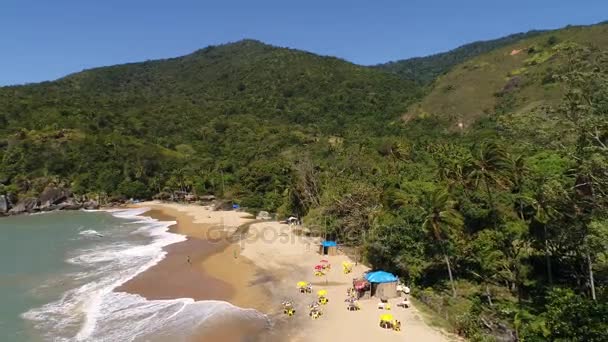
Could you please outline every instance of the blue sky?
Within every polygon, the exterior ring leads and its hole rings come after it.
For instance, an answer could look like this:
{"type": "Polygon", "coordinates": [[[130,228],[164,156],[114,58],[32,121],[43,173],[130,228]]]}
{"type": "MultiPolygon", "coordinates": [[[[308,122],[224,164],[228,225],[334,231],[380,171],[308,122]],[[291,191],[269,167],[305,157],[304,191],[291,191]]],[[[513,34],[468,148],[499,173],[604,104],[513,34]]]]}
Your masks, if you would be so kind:
{"type": "Polygon", "coordinates": [[[145,0],[0,0],[0,85],[16,84],[54,79],[86,68],[183,55],[208,45],[252,38],[276,45],[292,47],[326,55],[334,55],[359,64],[371,64],[446,51],[472,41],[496,38],[512,33],[536,29],[558,28],[570,24],[590,24],[608,19],[608,0],[511,0],[503,1],[481,0],[403,0],[399,1],[383,0],[350,1],[334,0],[281,1],[247,0],[175,0],[171,1],[145,0]]]}

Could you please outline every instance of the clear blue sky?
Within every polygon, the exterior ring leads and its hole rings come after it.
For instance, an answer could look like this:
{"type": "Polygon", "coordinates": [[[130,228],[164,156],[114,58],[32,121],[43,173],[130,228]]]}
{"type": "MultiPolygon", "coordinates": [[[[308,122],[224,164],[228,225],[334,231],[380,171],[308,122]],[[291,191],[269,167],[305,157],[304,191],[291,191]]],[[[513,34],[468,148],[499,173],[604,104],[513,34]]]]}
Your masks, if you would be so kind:
{"type": "Polygon", "coordinates": [[[54,79],[86,68],[183,55],[208,45],[252,38],[276,45],[292,47],[326,55],[334,55],[359,64],[373,64],[444,51],[472,41],[496,38],[512,33],[536,29],[558,28],[570,24],[590,24],[608,19],[608,0],[428,0],[424,1],[412,0],[307,0],[303,1],[225,0],[220,1],[198,0],[37,0],[0,0],[0,85],[15,84],[54,79]]]}

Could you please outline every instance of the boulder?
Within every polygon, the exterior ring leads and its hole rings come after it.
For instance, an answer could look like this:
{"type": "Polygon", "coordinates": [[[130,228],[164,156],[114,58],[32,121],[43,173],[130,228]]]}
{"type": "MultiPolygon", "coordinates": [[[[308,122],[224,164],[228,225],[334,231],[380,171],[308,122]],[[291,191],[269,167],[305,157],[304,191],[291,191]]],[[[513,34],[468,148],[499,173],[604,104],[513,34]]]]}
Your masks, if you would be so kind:
{"type": "Polygon", "coordinates": [[[256,218],[259,220],[270,220],[271,218],[270,214],[266,211],[260,211],[257,216],[256,218]]]}
{"type": "Polygon", "coordinates": [[[9,210],[9,214],[19,214],[33,212],[39,210],[39,202],[37,198],[25,198],[21,200],[20,200],[14,207],[9,210]]]}
{"type": "Polygon", "coordinates": [[[9,201],[6,195],[0,195],[0,215],[6,214],[9,211],[10,207],[9,201]]]}
{"type": "Polygon", "coordinates": [[[40,210],[51,210],[57,205],[64,202],[70,198],[71,194],[68,190],[61,188],[49,186],[43,191],[40,195],[38,199],[40,203],[40,210]]]}
{"type": "Polygon", "coordinates": [[[84,209],[90,210],[97,209],[100,207],[98,202],[97,202],[93,200],[90,200],[86,202],[82,205],[83,210],[84,209]]]}
{"type": "Polygon", "coordinates": [[[71,198],[69,198],[69,199],[54,206],[55,211],[56,210],[77,210],[82,208],[83,206],[82,204],[75,201],[71,198]]]}

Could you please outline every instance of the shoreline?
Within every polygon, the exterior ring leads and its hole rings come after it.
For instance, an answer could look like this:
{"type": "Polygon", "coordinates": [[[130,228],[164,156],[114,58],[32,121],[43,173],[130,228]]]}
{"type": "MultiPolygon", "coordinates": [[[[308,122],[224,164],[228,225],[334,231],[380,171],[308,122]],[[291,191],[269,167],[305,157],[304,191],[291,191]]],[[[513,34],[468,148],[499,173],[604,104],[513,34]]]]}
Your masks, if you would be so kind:
{"type": "MultiPolygon", "coordinates": [[[[148,300],[167,300],[185,298],[191,298],[195,301],[223,301],[244,309],[253,309],[270,317],[276,313],[272,303],[277,302],[268,289],[274,277],[256,266],[254,262],[241,255],[239,246],[231,236],[238,229],[256,222],[246,218],[246,214],[234,212],[211,212],[200,206],[190,208],[203,216],[179,210],[183,205],[168,203],[142,203],[135,207],[151,209],[140,215],[163,221],[176,221],[169,228],[169,232],[186,236],[186,240],[164,247],[165,256],[159,263],[140,273],[112,291],[139,295],[148,300]]],[[[245,338],[257,335],[261,332],[240,322],[232,324],[223,322],[217,322],[192,332],[192,340],[199,341],[214,339],[221,339],[225,341],[240,341],[245,338]]],[[[261,340],[273,340],[269,337],[279,327],[275,325],[272,332],[263,330],[261,340]]]]}
{"type": "Polygon", "coordinates": [[[297,236],[290,226],[272,221],[255,221],[246,214],[232,211],[212,211],[201,206],[153,202],[147,202],[136,205],[152,209],[141,215],[178,222],[169,228],[171,232],[187,236],[187,240],[167,246],[163,249],[167,254],[161,262],[138,275],[115,290],[138,294],[148,299],[168,299],[188,297],[198,300],[221,300],[242,308],[251,308],[266,315],[270,325],[262,332],[254,331],[238,322],[216,322],[213,329],[196,329],[190,339],[196,341],[222,340],[229,341],[293,341],[366,340],[399,341],[405,340],[445,342],[456,338],[426,324],[420,312],[414,306],[406,309],[396,307],[398,298],[389,300],[394,308],[391,313],[404,324],[400,333],[378,327],[378,318],[384,311],[377,309],[378,299],[360,300],[361,310],[356,312],[348,312],[343,301],[354,277],[360,276],[369,269],[361,264],[355,265],[351,274],[343,274],[341,265],[343,261],[352,262],[346,255],[320,256],[317,252],[318,238],[297,236]],[[331,302],[323,307],[323,315],[318,321],[308,318],[308,304],[316,298],[316,291],[326,289],[331,302]],[[311,269],[322,259],[328,259],[333,267],[326,277],[315,277],[311,269]],[[297,313],[292,318],[282,314],[282,300],[292,300],[297,313]],[[294,285],[299,281],[309,281],[313,287],[313,294],[300,294],[294,285]],[[240,238],[228,239],[236,232],[240,238]],[[191,256],[192,265],[188,265],[187,256],[191,256]],[[208,240],[212,235],[214,242],[208,240]]]}

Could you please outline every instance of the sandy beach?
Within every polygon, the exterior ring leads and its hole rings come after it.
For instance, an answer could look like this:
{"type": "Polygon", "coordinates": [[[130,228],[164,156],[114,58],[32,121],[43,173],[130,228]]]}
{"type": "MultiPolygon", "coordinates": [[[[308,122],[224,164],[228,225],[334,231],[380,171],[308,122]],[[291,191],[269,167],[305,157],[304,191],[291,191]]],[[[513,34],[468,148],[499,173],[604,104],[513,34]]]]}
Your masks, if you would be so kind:
{"type": "MultiPolygon", "coordinates": [[[[148,214],[158,219],[173,220],[179,222],[171,228],[173,232],[189,236],[187,241],[169,246],[167,257],[160,263],[126,283],[116,290],[139,294],[149,299],[164,299],[188,297],[198,300],[223,300],[244,308],[253,308],[268,315],[272,327],[257,339],[267,341],[324,341],[331,340],[410,341],[448,341],[454,338],[427,325],[415,306],[405,309],[396,307],[397,298],[389,300],[393,309],[388,311],[377,309],[378,299],[360,300],[361,310],[352,312],[347,310],[344,302],[347,290],[352,284],[352,279],[368,270],[363,264],[356,265],[351,274],[342,274],[342,261],[351,261],[344,255],[322,257],[317,253],[318,239],[296,235],[288,225],[270,221],[258,222],[246,213],[231,211],[213,211],[202,206],[149,202],[138,205],[152,209],[148,214]],[[328,290],[329,303],[323,306],[323,316],[316,320],[309,319],[307,306],[316,299],[315,292],[321,289],[328,290]],[[402,322],[402,330],[397,332],[378,327],[379,315],[389,313],[402,322]],[[326,277],[314,277],[313,267],[323,258],[328,259],[333,266],[326,277]],[[291,318],[282,314],[281,304],[282,300],[293,300],[297,314],[291,318]],[[300,294],[295,286],[298,281],[310,281],[313,286],[313,294],[300,294]],[[236,232],[241,239],[229,239],[236,232]]],[[[224,326],[218,328],[212,336],[208,331],[192,338],[196,340],[222,339],[226,341],[239,341],[256,333],[243,326],[224,326]]]]}

